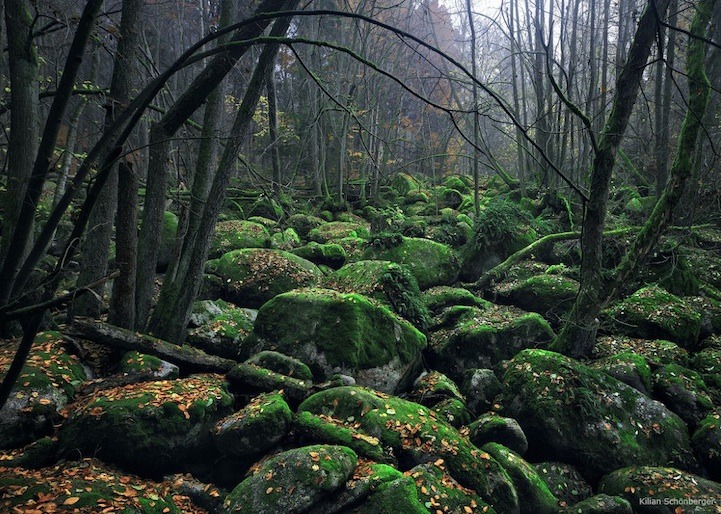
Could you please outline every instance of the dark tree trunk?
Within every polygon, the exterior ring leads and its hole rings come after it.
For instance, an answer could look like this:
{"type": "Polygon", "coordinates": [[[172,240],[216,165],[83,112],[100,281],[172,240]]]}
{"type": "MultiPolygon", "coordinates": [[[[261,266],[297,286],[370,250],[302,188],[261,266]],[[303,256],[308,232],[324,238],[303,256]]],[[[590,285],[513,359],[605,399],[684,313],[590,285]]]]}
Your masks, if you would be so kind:
{"type": "Polygon", "coordinates": [[[594,346],[598,327],[598,316],[604,305],[602,294],[603,285],[601,260],[602,252],[602,234],[604,229],[611,178],[618,150],[635,104],[642,79],[658,27],[656,15],[664,17],[670,0],[659,0],[655,6],[648,5],[641,18],[625,64],[618,77],[611,112],[602,132],[592,166],[589,199],[586,206],[581,241],[582,255],[579,293],[567,321],[553,346],[560,351],[576,358],[588,356],[594,346]]]}

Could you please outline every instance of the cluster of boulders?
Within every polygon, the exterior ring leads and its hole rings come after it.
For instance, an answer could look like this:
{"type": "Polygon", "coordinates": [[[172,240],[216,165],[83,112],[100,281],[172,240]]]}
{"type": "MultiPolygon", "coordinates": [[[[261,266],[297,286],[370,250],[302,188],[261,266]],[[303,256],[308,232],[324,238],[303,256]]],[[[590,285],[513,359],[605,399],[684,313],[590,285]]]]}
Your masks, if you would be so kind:
{"type": "MultiPolygon", "coordinates": [[[[548,350],[579,288],[574,246],[552,247],[511,267],[501,280],[477,290],[458,280],[473,281],[544,232],[537,204],[494,200],[499,190],[489,186],[482,215],[473,222],[468,183],[458,176],[430,191],[403,174],[393,182],[398,209],[292,215],[282,221],[259,218],[223,221],[217,228],[203,291],[193,310],[185,344],[238,363],[225,374],[193,374],[153,356],[131,351],[119,358],[114,376],[97,378],[73,342],[57,331],[40,333],[0,421],[0,512],[101,512],[394,513],[708,513],[721,511],[721,325],[721,260],[708,229],[698,232],[696,246],[675,256],[688,264],[676,281],[652,262],[643,272],[658,279],[638,287],[602,313],[600,334],[592,359],[583,363],[548,350]]],[[[0,346],[0,373],[9,365],[17,343],[0,346]]]]}

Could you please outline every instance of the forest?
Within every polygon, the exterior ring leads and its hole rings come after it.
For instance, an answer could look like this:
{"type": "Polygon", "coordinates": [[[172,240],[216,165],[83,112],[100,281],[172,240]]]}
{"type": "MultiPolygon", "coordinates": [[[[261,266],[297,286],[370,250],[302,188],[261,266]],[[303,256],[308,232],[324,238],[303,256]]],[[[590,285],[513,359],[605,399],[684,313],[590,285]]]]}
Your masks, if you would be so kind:
{"type": "Polygon", "coordinates": [[[700,0],[1,0],[0,9],[0,513],[24,513],[571,514],[721,513],[721,32],[721,1],[700,0]]]}

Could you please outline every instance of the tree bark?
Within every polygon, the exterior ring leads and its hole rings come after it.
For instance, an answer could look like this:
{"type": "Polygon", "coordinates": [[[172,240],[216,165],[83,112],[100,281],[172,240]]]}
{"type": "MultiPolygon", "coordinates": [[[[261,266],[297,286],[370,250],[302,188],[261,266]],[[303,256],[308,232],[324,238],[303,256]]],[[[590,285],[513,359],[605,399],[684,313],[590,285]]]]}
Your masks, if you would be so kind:
{"type": "MultiPolygon", "coordinates": [[[[138,271],[136,281],[136,325],[139,329],[145,327],[152,302],[152,291],[158,252],[158,245],[163,217],[168,177],[167,160],[170,139],[181,126],[202,104],[210,93],[230,71],[241,57],[248,51],[249,45],[237,44],[228,46],[228,50],[215,56],[161,119],[151,129],[150,141],[151,151],[148,172],[148,179],[138,251],[138,271]]],[[[255,38],[260,35],[270,23],[270,19],[240,28],[230,40],[236,43],[255,38]]],[[[270,13],[286,10],[290,0],[264,0],[255,11],[256,14],[270,13]]]]}
{"type": "MultiPolygon", "coordinates": [[[[276,43],[265,45],[244,95],[220,161],[203,211],[196,214],[200,217],[196,232],[186,235],[190,238],[188,244],[184,246],[175,278],[163,283],[160,297],[149,326],[152,333],[169,341],[180,342],[183,338],[194,300],[202,282],[203,272],[214,228],[220,212],[232,174],[237,155],[251,122],[267,76],[268,68],[273,65],[278,48],[276,43]]],[[[291,18],[280,18],[275,22],[271,31],[271,37],[280,37],[285,34],[291,22],[291,18]]],[[[289,0],[285,7],[292,9],[298,4],[299,0],[289,0]]]]}
{"type": "Polygon", "coordinates": [[[601,259],[602,253],[602,236],[605,225],[606,211],[612,174],[618,150],[635,104],[645,68],[658,27],[656,16],[664,17],[670,0],[659,0],[655,6],[648,4],[641,18],[625,64],[618,77],[611,112],[602,132],[592,166],[589,199],[586,206],[581,240],[582,254],[579,293],[561,332],[554,343],[556,349],[577,359],[589,355],[595,343],[599,315],[604,303],[602,296],[603,283],[601,259]]]}
{"type": "MultiPolygon", "coordinates": [[[[111,168],[108,177],[92,210],[88,223],[89,227],[80,249],[82,257],[82,269],[77,281],[79,287],[92,282],[107,274],[110,248],[113,232],[113,224],[118,204],[118,167],[115,163],[111,168]]],[[[134,78],[137,68],[137,51],[140,41],[140,27],[143,10],[143,0],[123,0],[122,10],[117,47],[114,59],[113,70],[104,123],[106,129],[114,121],[116,108],[125,108],[131,99],[134,78]]],[[[98,290],[96,295],[86,295],[72,305],[73,315],[98,317],[102,306],[102,290],[98,290]]]]}

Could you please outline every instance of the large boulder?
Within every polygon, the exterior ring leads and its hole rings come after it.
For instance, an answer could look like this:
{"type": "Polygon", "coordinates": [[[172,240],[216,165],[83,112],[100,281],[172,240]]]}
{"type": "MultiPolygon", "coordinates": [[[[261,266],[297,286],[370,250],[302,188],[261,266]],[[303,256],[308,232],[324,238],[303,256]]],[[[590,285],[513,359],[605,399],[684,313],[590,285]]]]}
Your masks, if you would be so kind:
{"type": "Polygon", "coordinates": [[[653,375],[653,388],[654,398],[662,402],[672,411],[679,415],[691,429],[695,428],[699,421],[712,411],[714,406],[707,387],[702,377],[697,372],[675,364],[668,364],[657,370],[653,375]]]}
{"type": "Polygon", "coordinates": [[[683,468],[696,469],[696,463],[692,453],[687,428],[681,419],[659,402],[650,399],[638,391],[607,375],[557,353],[543,350],[524,350],[509,362],[503,379],[504,387],[503,402],[504,414],[517,419],[529,440],[530,454],[542,459],[557,460],[574,465],[590,480],[594,480],[611,471],[629,465],[657,465],[672,462],[683,468]]]}
{"type": "Polygon", "coordinates": [[[513,253],[527,246],[536,239],[536,233],[532,226],[532,220],[528,214],[515,204],[500,198],[492,200],[480,214],[474,225],[474,234],[472,239],[464,248],[462,257],[463,263],[460,275],[461,279],[468,282],[476,281],[482,274],[503,261],[513,253]]]}
{"type": "Polygon", "coordinates": [[[344,266],[324,279],[323,287],[336,290],[343,293],[358,293],[377,300],[422,330],[427,328],[429,312],[422,300],[417,281],[405,266],[388,261],[358,261],[344,266]]]}
{"type": "Polygon", "coordinates": [[[709,414],[699,422],[696,431],[693,433],[692,440],[693,447],[700,462],[705,468],[711,478],[717,481],[721,481],[721,410],[717,410],[709,414]]]}
{"type": "Polygon", "coordinates": [[[233,397],[228,393],[226,381],[216,375],[197,375],[182,379],[140,383],[100,390],[67,407],[68,418],[59,431],[60,453],[66,455],[96,455],[104,460],[140,474],[156,477],[171,472],[188,469],[195,463],[206,460],[213,450],[210,429],[215,423],[232,412],[233,397]]]}
{"type": "Polygon", "coordinates": [[[408,322],[360,294],[348,294],[326,289],[304,289],[281,294],[265,304],[259,311],[252,333],[243,345],[246,357],[261,350],[274,350],[297,358],[308,365],[316,378],[323,380],[337,373],[347,374],[356,378],[357,383],[388,392],[394,391],[418,364],[421,350],[426,346],[426,337],[408,322]]]}
{"type": "Polygon", "coordinates": [[[226,253],[218,259],[208,261],[206,271],[221,278],[223,299],[242,307],[257,308],[277,295],[297,288],[315,286],[323,275],[316,265],[289,252],[266,249],[242,249],[226,253]]]}
{"type": "Polygon", "coordinates": [[[555,336],[549,324],[538,313],[528,313],[516,308],[493,306],[484,310],[472,307],[464,307],[465,311],[460,313],[458,319],[448,328],[438,330],[430,335],[427,356],[432,367],[444,373],[458,382],[462,382],[464,371],[473,368],[492,368],[504,360],[509,359],[521,350],[528,348],[545,348],[555,336]]]}
{"type": "Polygon", "coordinates": [[[265,248],[269,246],[270,242],[270,235],[266,227],[259,223],[242,220],[230,220],[217,223],[209,252],[209,258],[216,258],[228,252],[239,249],[248,248],[265,248]]]}
{"type": "Polygon", "coordinates": [[[358,430],[366,437],[376,438],[383,447],[390,447],[399,460],[410,466],[431,462],[444,463],[449,475],[463,486],[472,489],[497,512],[511,514],[519,512],[519,499],[508,475],[501,465],[489,454],[478,449],[449,424],[442,420],[431,410],[419,404],[366,389],[355,387],[338,387],[314,394],[299,406],[298,412],[309,412],[327,419],[332,418],[335,422],[358,430]]]}
{"type": "Polygon", "coordinates": [[[666,339],[676,343],[682,347],[691,350],[696,347],[700,331],[702,316],[693,306],[686,303],[683,299],[676,296],[655,285],[651,285],[640,289],[628,297],[612,306],[604,311],[602,323],[606,332],[624,334],[634,337],[649,339],[666,339]]]}
{"type": "Polygon", "coordinates": [[[707,480],[699,476],[677,469],[666,467],[635,466],[616,470],[603,478],[599,486],[599,491],[606,494],[623,497],[634,507],[633,513],[642,514],[658,514],[662,513],[675,514],[681,513],[708,514],[715,512],[721,502],[721,484],[707,480]]]}
{"type": "MultiPolygon", "coordinates": [[[[76,357],[68,353],[63,345],[62,335],[57,332],[42,332],[37,335],[27,359],[5,405],[0,412],[0,449],[19,447],[53,432],[53,426],[60,418],[59,412],[72,397],[77,386],[87,378],[85,370],[76,357]]],[[[12,342],[0,347],[0,380],[5,379],[5,374],[17,352],[19,343],[12,342]]]]}
{"type": "Polygon", "coordinates": [[[499,284],[493,289],[494,299],[498,303],[514,305],[525,310],[538,313],[542,315],[553,323],[559,324],[565,315],[570,309],[577,294],[579,285],[577,281],[562,275],[552,274],[540,274],[521,280],[508,280],[499,284]]]}
{"type": "Polygon", "coordinates": [[[195,326],[187,331],[186,342],[212,355],[233,359],[237,358],[240,344],[243,340],[252,330],[257,311],[245,308],[239,308],[232,304],[219,300],[214,301],[205,300],[194,303],[191,323],[195,326]]]}
{"type": "Polygon", "coordinates": [[[424,290],[437,285],[451,285],[458,279],[459,263],[453,250],[446,245],[427,239],[401,236],[373,239],[360,256],[362,260],[379,260],[390,261],[406,265],[417,281],[420,289],[424,290]]]}
{"type": "Polygon", "coordinates": [[[308,234],[309,239],[318,243],[327,243],[334,242],[347,237],[354,237],[367,238],[369,234],[369,224],[353,222],[333,221],[334,222],[325,223],[311,230],[308,234]]]}
{"type": "MultiPolygon", "coordinates": [[[[196,513],[207,512],[193,504],[189,497],[176,491],[172,482],[157,483],[124,473],[93,459],[86,458],[78,461],[65,461],[57,465],[36,470],[0,467],[0,511],[8,513],[28,513],[75,512],[89,513],[112,512],[139,513],[196,513]]],[[[208,487],[210,492],[218,496],[218,489],[208,487]]]]}
{"type": "Polygon", "coordinates": [[[275,514],[281,512],[291,514],[313,511],[314,504],[331,494],[341,490],[354,470],[358,459],[356,453],[344,446],[316,445],[289,450],[273,456],[256,469],[253,475],[243,481],[228,495],[221,510],[221,514],[275,514]]]}

